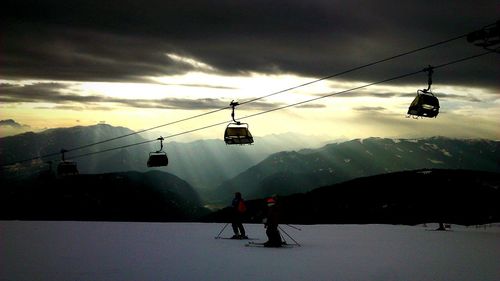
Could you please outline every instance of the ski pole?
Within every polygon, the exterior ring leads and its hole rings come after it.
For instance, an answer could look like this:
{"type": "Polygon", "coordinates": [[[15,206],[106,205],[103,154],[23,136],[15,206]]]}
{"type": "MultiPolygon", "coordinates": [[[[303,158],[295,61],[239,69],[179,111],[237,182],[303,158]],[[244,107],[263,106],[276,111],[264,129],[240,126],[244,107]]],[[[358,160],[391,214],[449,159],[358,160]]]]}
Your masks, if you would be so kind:
{"type": "Polygon", "coordinates": [[[300,247],[301,245],[294,239],[285,231],[279,226],[279,229],[289,237],[296,245],[300,247]]]}
{"type": "Polygon", "coordinates": [[[285,238],[281,232],[280,231],[280,236],[282,240],[282,244],[286,245],[287,243],[286,239],[285,238]]]}
{"type": "Polygon", "coordinates": [[[220,238],[221,233],[222,233],[229,224],[230,223],[226,223],[226,224],[215,238],[216,239],[220,238]]]}
{"type": "Polygon", "coordinates": [[[292,225],[288,224],[286,224],[288,227],[293,228],[297,230],[302,231],[302,229],[292,225]]]}

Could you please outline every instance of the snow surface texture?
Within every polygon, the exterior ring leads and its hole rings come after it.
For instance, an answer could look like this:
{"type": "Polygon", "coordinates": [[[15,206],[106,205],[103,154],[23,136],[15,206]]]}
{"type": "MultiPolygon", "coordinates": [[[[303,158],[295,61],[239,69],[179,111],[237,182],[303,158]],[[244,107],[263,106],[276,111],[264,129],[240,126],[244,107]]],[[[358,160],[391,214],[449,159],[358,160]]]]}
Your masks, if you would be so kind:
{"type": "MultiPolygon", "coordinates": [[[[302,247],[284,248],[262,248],[244,247],[246,241],[238,240],[214,239],[225,224],[181,223],[64,222],[40,222],[0,221],[0,280],[52,280],[93,280],[183,280],[383,280],[465,280],[500,280],[500,227],[477,228],[452,226],[452,231],[443,232],[429,231],[438,225],[431,225],[427,228],[420,226],[360,225],[323,225],[301,226],[302,232],[282,224],[283,229],[302,245],[302,247]]],[[[255,242],[265,242],[265,233],[262,225],[245,225],[249,237],[260,238],[255,242]]],[[[229,225],[221,236],[228,237],[233,234],[229,225]]]]}

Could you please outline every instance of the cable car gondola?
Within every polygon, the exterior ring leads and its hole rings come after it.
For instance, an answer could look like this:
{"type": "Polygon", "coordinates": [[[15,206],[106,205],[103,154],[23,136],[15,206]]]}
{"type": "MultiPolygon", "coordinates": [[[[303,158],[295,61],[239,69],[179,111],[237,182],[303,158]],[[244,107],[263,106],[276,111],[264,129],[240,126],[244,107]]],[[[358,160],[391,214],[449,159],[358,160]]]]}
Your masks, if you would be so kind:
{"type": "Polygon", "coordinates": [[[230,123],[226,128],[224,135],[224,139],[225,143],[229,145],[236,144],[241,144],[239,145],[248,144],[252,144],[253,142],[253,138],[249,130],[248,129],[248,124],[246,123],[237,122],[235,123],[230,123]]]}
{"type": "Polygon", "coordinates": [[[417,95],[411,104],[408,110],[408,115],[412,115],[416,117],[426,117],[431,118],[437,116],[439,112],[439,108],[440,108],[438,99],[430,92],[425,92],[422,90],[418,90],[417,95]]]}
{"type": "Polygon", "coordinates": [[[492,52],[500,53],[500,47],[498,46],[500,43],[500,20],[495,24],[484,27],[483,29],[472,32],[467,35],[467,41],[477,46],[483,47],[483,48],[492,52]]]}
{"type": "Polygon", "coordinates": [[[62,157],[62,161],[58,164],[57,169],[57,173],[59,176],[63,176],[78,175],[79,173],[76,162],[75,162],[71,160],[65,160],[65,156],[64,153],[68,151],[64,149],[61,150],[62,157]]]}
{"type": "Polygon", "coordinates": [[[417,90],[417,95],[409,107],[407,114],[408,114],[408,117],[413,116],[416,118],[421,117],[425,117],[432,118],[437,116],[439,112],[439,100],[434,95],[430,89],[432,84],[432,79],[433,69],[430,65],[429,67],[423,70],[428,72],[428,88],[421,90],[417,90]]]}
{"type": "Polygon", "coordinates": [[[227,145],[232,145],[237,144],[241,145],[248,144],[252,144],[254,141],[252,136],[249,130],[249,125],[246,123],[242,123],[235,120],[234,113],[235,107],[240,103],[232,101],[230,105],[232,108],[232,113],[231,115],[234,123],[229,123],[226,128],[224,134],[224,140],[227,145]]]}
{"type": "Polygon", "coordinates": [[[161,137],[156,140],[160,140],[160,150],[154,152],[150,152],[147,164],[148,167],[158,167],[167,166],[168,164],[168,158],[166,152],[163,151],[163,143],[162,143],[164,139],[165,138],[161,137]]]}

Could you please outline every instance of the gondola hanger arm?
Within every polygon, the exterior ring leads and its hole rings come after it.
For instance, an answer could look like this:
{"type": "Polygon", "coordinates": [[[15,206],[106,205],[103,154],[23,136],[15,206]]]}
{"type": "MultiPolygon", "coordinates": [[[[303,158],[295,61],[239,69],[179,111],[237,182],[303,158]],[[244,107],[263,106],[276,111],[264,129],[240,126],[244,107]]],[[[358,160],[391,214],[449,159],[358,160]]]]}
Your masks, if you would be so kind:
{"type": "Polygon", "coordinates": [[[428,76],[428,88],[423,90],[421,90],[425,93],[431,92],[430,91],[432,83],[432,76],[434,72],[434,67],[433,67],[430,65],[422,70],[425,72],[427,72],[428,76]]]}
{"type": "Polygon", "coordinates": [[[239,103],[240,102],[235,102],[233,99],[230,104],[230,105],[232,109],[232,111],[231,116],[234,122],[239,125],[241,124],[240,122],[235,120],[235,109],[237,105],[238,107],[239,103]]]}
{"type": "Polygon", "coordinates": [[[160,140],[160,150],[156,152],[161,152],[163,149],[163,141],[164,139],[161,135],[158,139],[157,137],[157,140],[160,140]]]}

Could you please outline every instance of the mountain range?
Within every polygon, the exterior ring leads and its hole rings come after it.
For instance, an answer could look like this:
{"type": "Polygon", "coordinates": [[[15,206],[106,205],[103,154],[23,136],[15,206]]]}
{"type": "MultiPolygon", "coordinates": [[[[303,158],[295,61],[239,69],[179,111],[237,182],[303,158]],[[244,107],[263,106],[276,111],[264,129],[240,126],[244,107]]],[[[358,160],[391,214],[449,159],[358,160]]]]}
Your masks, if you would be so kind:
{"type": "MultiPolygon", "coordinates": [[[[197,189],[201,191],[214,188],[224,181],[228,180],[261,161],[271,154],[284,150],[302,149],[305,142],[312,146],[320,147],[323,143],[310,137],[291,133],[255,138],[258,145],[244,146],[227,146],[222,139],[203,140],[183,143],[174,141],[170,142],[165,141],[163,150],[167,153],[169,160],[169,166],[158,168],[147,168],[146,163],[150,152],[160,150],[160,141],[95,154],[94,153],[114,148],[153,140],[160,135],[146,134],[146,138],[125,127],[115,127],[104,123],[92,126],[80,126],[68,128],[51,129],[38,133],[30,132],[8,137],[0,138],[0,165],[56,153],[54,156],[27,162],[22,165],[16,165],[10,168],[11,174],[28,174],[35,169],[48,169],[45,161],[53,161],[56,165],[62,157],[57,153],[62,149],[71,150],[81,147],[86,147],[72,151],[65,154],[65,159],[72,159],[77,162],[80,173],[85,174],[111,173],[116,172],[158,170],[171,173],[185,180],[197,189]],[[115,138],[119,139],[88,147],[84,146],[115,138]],[[77,157],[88,153],[92,154],[85,157],[77,157]],[[118,138],[125,135],[130,135],[124,138],[118,138]]],[[[10,176],[3,172],[3,176],[10,176]]]]}
{"type": "MultiPolygon", "coordinates": [[[[362,224],[375,223],[412,225],[435,222],[471,225],[490,223],[500,221],[500,173],[469,170],[431,169],[418,170],[387,173],[379,175],[358,178],[344,182],[315,189],[309,192],[282,196],[277,198],[281,224],[342,224],[351,223],[362,224]]],[[[266,202],[262,199],[246,200],[247,207],[246,222],[261,223],[266,207],[266,202]]],[[[207,222],[225,222],[230,221],[232,213],[231,207],[227,207],[204,218],[207,222]]]]}
{"type": "MultiPolygon", "coordinates": [[[[151,143],[102,153],[90,154],[110,148],[146,141],[130,129],[100,124],[96,126],[54,129],[39,133],[28,133],[0,139],[0,163],[4,164],[56,152],[61,148],[70,149],[129,134],[129,137],[68,153],[65,158],[77,160],[80,176],[57,176],[54,169],[60,155],[4,167],[0,172],[0,219],[101,220],[164,221],[194,221],[211,212],[202,206],[209,204],[221,207],[229,205],[234,193],[239,190],[249,202],[249,211],[256,219],[264,206],[261,199],[278,193],[286,214],[282,219],[292,223],[401,223],[410,224],[442,220],[465,224],[491,221],[500,219],[498,207],[499,198],[500,142],[491,140],[455,139],[436,137],[421,139],[402,139],[370,138],[331,143],[317,148],[297,149],[310,138],[296,135],[287,136],[279,135],[257,139],[254,146],[226,146],[222,140],[202,140],[188,143],[168,142],[165,146],[170,162],[167,167],[148,169],[146,163],[149,151],[159,150],[159,143],[151,143]],[[52,166],[45,164],[47,160],[55,161],[52,166]],[[86,157],[76,157],[80,154],[91,153],[86,157]],[[280,147],[290,150],[279,151],[280,147]]],[[[209,221],[227,220],[227,209],[204,218],[209,221]]]]}
{"type": "Polygon", "coordinates": [[[170,173],[189,183],[201,197],[203,201],[220,207],[229,204],[235,191],[240,191],[246,199],[260,198],[274,194],[284,195],[307,192],[316,188],[342,182],[356,178],[401,171],[420,169],[465,169],[481,171],[500,172],[500,142],[491,140],[469,139],[454,139],[439,137],[420,139],[403,139],[371,138],[329,143],[324,145],[313,137],[294,134],[274,135],[255,139],[255,144],[250,146],[229,146],[224,144],[223,140],[201,140],[187,143],[175,142],[164,142],[164,148],[169,158],[169,166],[151,169],[146,167],[149,152],[159,150],[159,141],[78,158],[78,155],[102,151],[106,149],[144,142],[148,140],[128,128],[100,124],[93,126],[52,129],[39,133],[26,133],[10,137],[0,138],[0,164],[3,164],[56,152],[55,156],[29,162],[25,165],[14,165],[0,171],[0,176],[5,179],[22,178],[31,173],[49,169],[43,161],[54,160],[53,171],[60,157],[57,153],[61,148],[70,149],[130,134],[128,137],[67,153],[66,159],[74,158],[81,174],[97,174],[133,171],[145,172],[155,170],[170,173]]]}
{"type": "MultiPolygon", "coordinates": [[[[295,193],[306,192],[318,187],[334,184],[357,178],[399,171],[431,168],[442,169],[466,169],[482,171],[500,172],[500,142],[487,140],[474,140],[452,139],[441,137],[413,140],[407,139],[390,139],[378,138],[358,139],[340,143],[329,144],[319,149],[308,149],[276,153],[232,179],[221,184],[216,190],[215,194],[228,194],[223,201],[227,201],[234,192],[239,191],[248,198],[258,198],[274,194],[285,195],[295,193]]],[[[213,198],[221,198],[220,195],[213,198]]]]}
{"type": "Polygon", "coordinates": [[[191,221],[210,212],[203,207],[197,192],[186,182],[170,174],[158,171],[150,171],[146,173],[132,172],[75,175],[62,177],[57,177],[55,173],[46,171],[19,181],[1,179],[2,185],[0,189],[0,220],[81,220],[104,221],[191,221]]]}

